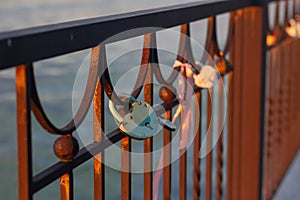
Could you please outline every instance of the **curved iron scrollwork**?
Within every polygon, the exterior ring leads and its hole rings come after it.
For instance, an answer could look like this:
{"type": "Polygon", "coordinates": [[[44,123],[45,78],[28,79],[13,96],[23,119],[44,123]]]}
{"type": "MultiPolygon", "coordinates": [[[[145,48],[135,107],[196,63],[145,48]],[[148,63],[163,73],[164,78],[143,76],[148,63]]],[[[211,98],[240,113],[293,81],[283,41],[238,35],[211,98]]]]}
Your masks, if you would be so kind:
{"type": "MultiPolygon", "coordinates": [[[[106,56],[106,48],[105,45],[100,47],[99,57],[92,57],[85,91],[79,107],[74,117],[64,127],[60,128],[53,124],[45,112],[39,97],[36,85],[33,63],[29,68],[30,74],[32,78],[30,80],[30,87],[32,88],[31,97],[31,105],[33,113],[40,124],[45,130],[52,134],[64,135],[72,133],[76,130],[76,126],[80,126],[84,119],[92,102],[97,81],[99,77],[102,86],[108,98],[112,100],[117,105],[125,105],[124,101],[119,98],[115,91],[112,83],[107,65],[106,56]],[[92,59],[97,59],[100,64],[93,64],[94,60],[92,59]]],[[[173,84],[178,74],[180,68],[175,66],[173,71],[166,80],[163,76],[159,64],[156,40],[156,33],[151,33],[144,35],[144,44],[140,67],[135,85],[131,95],[136,98],[140,95],[144,84],[148,68],[150,66],[158,82],[163,85],[170,86],[173,84]]],[[[209,52],[211,56],[217,55],[222,58],[228,53],[234,30],[233,19],[234,21],[234,13],[230,14],[229,32],[224,51],[224,53],[219,49],[216,34],[216,18],[214,17],[209,18],[208,23],[207,40],[206,38],[205,50],[209,52]]],[[[176,59],[183,63],[189,62],[199,73],[200,68],[196,63],[192,52],[190,37],[190,24],[183,24],[181,27],[181,34],[177,57],[176,59]]],[[[202,60],[203,64],[206,61],[207,57],[203,55],[202,60]]]]}
{"type": "MultiPolygon", "coordinates": [[[[88,77],[88,81],[85,88],[84,94],[79,107],[74,117],[64,127],[60,128],[51,122],[46,113],[42,105],[36,85],[33,65],[28,66],[31,78],[29,86],[32,88],[30,95],[31,103],[31,108],[37,120],[44,129],[51,134],[64,135],[70,136],[81,124],[85,118],[93,99],[97,83],[100,82],[102,88],[109,99],[113,101],[115,105],[121,106],[126,104],[123,100],[119,98],[115,91],[114,86],[112,83],[106,58],[106,48],[105,45],[102,46],[93,47],[88,77]]],[[[147,74],[149,69],[159,83],[164,87],[175,89],[174,88],[173,84],[179,74],[180,66],[174,66],[172,71],[168,78],[163,77],[159,63],[156,37],[156,33],[149,33],[144,36],[143,50],[137,79],[135,83],[134,88],[130,93],[133,97],[138,98],[144,86],[147,74]]],[[[191,65],[197,74],[201,70],[201,66],[196,62],[193,53],[198,53],[192,51],[190,33],[190,24],[189,23],[181,25],[181,33],[177,56],[176,59],[182,63],[187,63],[191,65]]],[[[217,41],[216,34],[216,28],[215,18],[209,18],[208,29],[205,48],[206,51],[211,52],[210,56],[216,55],[220,57],[220,52],[217,41]]],[[[223,55],[224,56],[228,53],[234,32],[234,13],[230,14],[229,32],[223,55]]],[[[154,108],[157,113],[162,115],[165,110],[169,110],[176,106],[179,102],[176,98],[170,102],[165,102],[160,105],[165,109],[163,110],[159,110],[161,107],[154,108]]],[[[72,161],[67,161],[74,167],[78,166],[78,162],[82,162],[89,158],[83,157],[85,154],[86,149],[80,149],[78,155],[73,157],[72,161]]],[[[197,175],[195,180],[195,190],[198,196],[200,195],[200,187],[197,183],[200,178],[200,169],[194,172],[197,175]]],[[[115,137],[117,134],[121,134],[117,129],[114,131],[114,136],[113,143],[114,143],[120,140],[125,136],[115,137]]],[[[43,173],[49,169],[46,169],[34,177],[34,180],[39,180],[45,176],[47,176],[43,173]]],[[[107,138],[97,144],[105,143],[106,146],[109,146],[108,141],[111,139],[108,133],[107,138]]],[[[60,173],[56,174],[53,170],[53,178],[49,179],[51,182],[55,180],[55,177],[59,177],[60,173]]],[[[200,63],[204,63],[207,61],[204,54],[202,55],[202,59],[200,63]]],[[[57,170],[64,168],[65,164],[60,163],[61,166],[57,170]]],[[[202,88],[195,88],[196,93],[202,90],[202,88]]],[[[42,188],[41,184],[36,190],[42,188]]],[[[227,70],[225,74],[231,71],[227,70]]]]}

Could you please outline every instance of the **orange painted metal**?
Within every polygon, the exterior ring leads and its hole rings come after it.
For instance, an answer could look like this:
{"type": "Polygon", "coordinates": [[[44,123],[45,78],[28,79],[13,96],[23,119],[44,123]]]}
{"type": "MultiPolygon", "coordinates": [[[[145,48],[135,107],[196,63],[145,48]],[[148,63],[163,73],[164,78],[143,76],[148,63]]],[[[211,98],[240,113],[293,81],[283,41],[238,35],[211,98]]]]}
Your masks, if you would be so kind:
{"type": "Polygon", "coordinates": [[[224,105],[225,95],[224,90],[225,84],[223,78],[220,78],[218,85],[218,128],[217,130],[219,135],[219,131],[221,131],[220,135],[217,142],[216,148],[217,152],[216,165],[216,187],[215,191],[216,197],[217,200],[221,200],[223,197],[224,192],[223,189],[223,176],[224,178],[223,171],[224,163],[223,159],[224,159],[223,153],[224,143],[223,138],[224,118],[224,105]]]}
{"type": "MultiPolygon", "coordinates": [[[[152,184],[153,178],[152,180],[153,175],[152,170],[152,155],[151,155],[153,148],[153,139],[152,137],[147,139],[144,142],[144,154],[145,152],[144,159],[144,171],[145,169],[144,178],[144,199],[147,200],[152,200],[152,195],[153,197],[152,190],[152,184]]],[[[153,75],[151,67],[151,64],[148,64],[148,68],[144,87],[144,101],[150,104],[151,106],[153,103],[153,88],[152,83],[153,79],[153,75]]],[[[149,35],[146,39],[148,39],[149,35]]]]}
{"type": "Polygon", "coordinates": [[[63,200],[72,200],[73,198],[73,176],[72,172],[70,172],[68,173],[63,175],[60,179],[60,199],[63,200]]]}
{"type": "Polygon", "coordinates": [[[270,199],[272,198],[287,170],[293,157],[299,146],[299,142],[297,142],[297,138],[292,138],[296,130],[296,112],[297,108],[295,103],[297,100],[297,73],[295,70],[298,64],[296,40],[290,38],[286,38],[282,40],[275,46],[268,51],[268,59],[269,59],[267,72],[268,76],[268,90],[266,94],[267,96],[267,114],[266,119],[268,122],[266,129],[265,159],[264,194],[263,199],[270,199]]]}
{"type": "MultiPolygon", "coordinates": [[[[164,137],[163,142],[164,147],[163,152],[163,160],[164,164],[163,173],[163,189],[164,199],[171,199],[171,148],[170,141],[171,143],[172,134],[170,130],[164,129],[164,133],[163,131],[164,137]]],[[[165,118],[169,120],[172,120],[172,112],[171,110],[167,110],[165,114],[165,118]]]]}
{"type": "Polygon", "coordinates": [[[183,149],[181,149],[180,152],[181,155],[179,159],[179,191],[179,199],[181,200],[185,200],[186,198],[186,180],[187,182],[186,173],[187,165],[186,161],[187,157],[187,152],[185,148],[183,149]]]}
{"type": "Polygon", "coordinates": [[[230,189],[232,185],[232,159],[233,152],[232,151],[232,143],[233,137],[232,139],[233,125],[233,116],[234,112],[233,107],[234,109],[233,102],[233,80],[234,72],[230,72],[228,75],[228,79],[227,84],[228,84],[227,103],[227,115],[225,123],[227,123],[227,147],[226,145],[227,151],[227,169],[225,173],[226,173],[226,189],[225,194],[224,194],[226,199],[231,199],[231,191],[230,189]]]}
{"type": "Polygon", "coordinates": [[[67,174],[63,175],[60,179],[60,199],[64,200],[65,199],[70,199],[69,194],[69,176],[70,175],[67,174]]]}
{"type": "Polygon", "coordinates": [[[31,119],[29,94],[28,79],[29,79],[28,74],[28,67],[31,67],[26,65],[16,66],[16,98],[17,120],[17,130],[18,134],[17,136],[18,150],[17,148],[18,154],[18,180],[19,200],[28,200],[33,198],[31,192],[32,174],[31,143],[31,119]]]}
{"type": "Polygon", "coordinates": [[[235,30],[233,39],[230,51],[230,56],[231,62],[234,67],[234,74],[232,78],[232,88],[233,92],[231,104],[232,105],[230,110],[233,110],[232,115],[232,131],[228,133],[228,140],[231,144],[231,159],[230,164],[232,168],[228,168],[229,172],[228,175],[231,180],[231,184],[226,187],[228,187],[227,196],[230,199],[235,200],[239,200],[239,186],[240,188],[239,180],[240,176],[239,172],[240,168],[240,144],[241,130],[240,115],[242,110],[241,105],[241,88],[240,90],[242,79],[241,73],[242,67],[242,59],[241,50],[243,45],[241,41],[242,41],[243,37],[243,22],[242,20],[243,10],[237,10],[234,18],[235,30]]]}
{"type": "MultiPolygon", "coordinates": [[[[99,143],[102,139],[104,128],[104,90],[103,90],[100,82],[100,78],[98,78],[94,96],[94,141],[99,143]]],[[[104,181],[105,173],[103,161],[104,157],[104,152],[103,152],[96,154],[94,157],[94,199],[96,200],[100,200],[104,199],[105,195],[105,185],[104,181]]],[[[91,61],[91,65],[95,65],[99,66],[100,51],[105,49],[101,49],[100,46],[97,46],[92,49],[91,61]]]]}
{"type": "MultiPolygon", "coordinates": [[[[200,148],[201,136],[201,113],[200,116],[198,124],[199,124],[197,130],[195,130],[194,144],[193,151],[194,149],[193,156],[193,166],[194,164],[193,173],[193,198],[194,200],[198,200],[200,196],[201,189],[200,184],[200,178],[201,174],[200,163],[199,152],[200,148]]],[[[195,94],[196,96],[196,100],[198,101],[198,105],[201,106],[201,93],[199,92],[195,94]]],[[[195,123],[197,123],[196,121],[195,123]]]]}
{"type": "Polygon", "coordinates": [[[211,200],[211,196],[212,180],[212,151],[210,148],[212,144],[212,100],[212,89],[208,89],[207,92],[207,124],[206,128],[207,134],[207,150],[208,152],[206,156],[206,177],[205,182],[206,186],[205,193],[205,199],[207,200],[211,200]]]}
{"type": "Polygon", "coordinates": [[[260,143],[261,112],[260,107],[261,109],[262,61],[262,32],[263,12],[262,8],[256,7],[251,7],[238,11],[235,19],[236,25],[234,40],[233,55],[232,59],[235,72],[233,83],[234,95],[233,99],[234,103],[234,111],[233,122],[234,124],[232,150],[233,154],[232,161],[232,185],[231,190],[232,196],[232,200],[244,200],[259,199],[259,165],[260,143]]]}
{"type": "Polygon", "coordinates": [[[131,172],[130,174],[131,166],[131,157],[129,152],[131,151],[131,139],[128,137],[126,137],[121,140],[121,150],[122,148],[121,155],[121,171],[122,169],[121,176],[121,199],[123,200],[127,200],[131,199],[131,172]]]}

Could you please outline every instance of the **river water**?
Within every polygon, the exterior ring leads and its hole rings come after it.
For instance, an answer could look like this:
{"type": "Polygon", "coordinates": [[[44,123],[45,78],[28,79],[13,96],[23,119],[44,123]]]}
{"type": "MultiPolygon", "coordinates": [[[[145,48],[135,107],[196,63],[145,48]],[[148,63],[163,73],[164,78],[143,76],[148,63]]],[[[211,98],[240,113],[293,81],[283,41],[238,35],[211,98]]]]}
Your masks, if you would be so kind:
{"type": "MultiPolygon", "coordinates": [[[[1,0],[0,5],[0,32],[8,31],[42,25],[121,13],[164,6],[179,4],[183,1],[177,0],[157,0],[153,1],[141,0],[114,1],[102,0],[40,0],[1,0]]],[[[35,69],[38,88],[45,109],[51,120],[58,126],[63,126],[72,116],[72,91],[77,72],[85,58],[91,50],[86,50],[42,61],[35,63],[35,69]]],[[[15,77],[13,69],[0,71],[0,138],[0,199],[17,199],[17,175],[16,122],[15,93],[15,77]]],[[[33,119],[33,169],[34,175],[57,161],[52,150],[52,145],[56,137],[47,133],[33,119]]],[[[75,199],[93,199],[93,182],[92,159],[90,161],[74,170],[75,178],[75,199]]],[[[108,62],[132,48],[142,48],[142,36],[134,39],[113,44],[108,47],[108,62]]],[[[115,199],[120,197],[120,173],[116,170],[107,168],[106,181],[106,193],[107,199],[115,199]]],[[[59,199],[59,183],[56,181],[35,195],[35,199],[59,199]]],[[[206,19],[192,25],[192,37],[203,46],[205,40],[206,26],[206,19]]],[[[138,66],[141,52],[133,59],[124,61],[128,67],[117,66],[111,71],[115,83],[118,77],[132,66],[138,66]]],[[[222,49],[226,36],[228,21],[228,15],[226,14],[218,17],[218,38],[222,49]]],[[[167,33],[162,33],[158,39],[158,44],[165,49],[176,53],[178,46],[178,42],[174,42],[167,33]]],[[[134,199],[142,199],[143,175],[134,175],[132,179],[133,185],[132,195],[134,199]]],[[[173,183],[178,182],[178,162],[174,162],[172,170],[173,183]]],[[[177,200],[178,185],[172,184],[172,197],[177,200]]],[[[192,195],[191,187],[192,180],[188,180],[188,200],[192,195]]],[[[115,124],[107,122],[107,131],[117,128],[115,124]]],[[[191,161],[192,152],[188,151],[188,161],[191,161]]],[[[191,176],[192,170],[190,164],[187,171],[191,176]]],[[[87,127],[86,132],[91,134],[91,127],[87,127]]],[[[183,3],[194,2],[189,0],[183,3]]],[[[179,27],[173,29],[178,31],[179,27]]],[[[175,41],[179,39],[174,36],[175,41]]],[[[158,137],[157,141],[163,139],[158,137]]]]}

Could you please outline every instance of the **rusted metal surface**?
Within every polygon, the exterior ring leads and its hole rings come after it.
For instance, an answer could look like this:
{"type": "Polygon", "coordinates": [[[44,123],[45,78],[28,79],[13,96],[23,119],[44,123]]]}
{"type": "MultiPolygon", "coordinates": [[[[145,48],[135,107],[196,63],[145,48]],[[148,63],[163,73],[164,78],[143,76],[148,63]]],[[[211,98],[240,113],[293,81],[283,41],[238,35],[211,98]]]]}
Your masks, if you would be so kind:
{"type": "MultiPolygon", "coordinates": [[[[213,88],[209,88],[208,90],[207,88],[207,112],[206,116],[207,120],[206,127],[206,136],[207,144],[206,148],[207,154],[205,158],[206,165],[205,178],[205,198],[206,200],[210,200],[212,197],[212,154],[213,152],[211,146],[212,148],[212,129],[213,119],[212,115],[213,93],[213,88]]],[[[217,55],[219,50],[216,35],[216,16],[208,18],[208,26],[206,42],[205,49],[209,54],[214,60],[214,56],[217,55]]],[[[208,59],[203,60],[204,56],[202,59],[204,63],[208,59]]],[[[208,61],[209,65],[214,63],[209,63],[212,61],[208,61]]]]}
{"type": "Polygon", "coordinates": [[[73,200],[74,197],[73,192],[73,174],[71,170],[70,172],[61,176],[60,181],[60,199],[63,200],[73,200]]]}
{"type": "Polygon", "coordinates": [[[232,155],[233,157],[232,145],[233,135],[232,137],[233,129],[233,116],[234,112],[233,99],[233,79],[234,73],[232,72],[231,71],[228,75],[228,83],[227,81],[228,87],[227,102],[228,107],[227,108],[227,115],[226,119],[227,127],[227,157],[226,162],[227,160],[226,181],[226,189],[225,194],[224,194],[226,199],[231,199],[231,189],[230,189],[232,186],[232,172],[233,174],[232,167],[232,162],[233,164],[232,155]]]}
{"type": "Polygon", "coordinates": [[[130,174],[131,166],[131,157],[129,152],[131,151],[131,139],[128,137],[126,137],[122,139],[121,144],[121,150],[122,148],[121,157],[121,167],[122,165],[121,171],[122,169],[121,176],[121,199],[123,200],[127,200],[131,199],[131,172],[130,174]]]}
{"type": "MultiPolygon", "coordinates": [[[[163,172],[163,191],[164,199],[171,199],[171,146],[170,142],[171,142],[172,135],[171,131],[164,129],[163,135],[164,133],[163,143],[164,147],[163,152],[164,165],[163,172]]],[[[172,114],[171,110],[167,110],[164,116],[165,116],[166,119],[171,120],[172,120],[172,114]]]]}
{"type": "Polygon", "coordinates": [[[17,119],[17,123],[18,155],[18,188],[19,192],[18,192],[20,200],[29,200],[33,198],[31,190],[32,184],[32,170],[31,137],[31,123],[30,102],[29,98],[30,96],[29,79],[33,77],[29,77],[28,69],[30,66],[22,65],[16,67],[16,99],[17,119]]]}
{"type": "MultiPolygon", "coordinates": [[[[166,199],[171,199],[171,146],[172,132],[166,129],[164,129],[163,134],[164,134],[163,139],[163,198],[166,199]]],[[[163,103],[171,103],[175,98],[175,92],[173,86],[164,86],[160,88],[159,94],[160,98],[165,102],[163,103]]],[[[166,111],[164,115],[165,119],[172,121],[172,109],[166,111]]]]}
{"type": "Polygon", "coordinates": [[[235,200],[239,199],[239,173],[240,151],[237,150],[240,148],[240,142],[239,142],[241,134],[240,128],[241,126],[240,119],[241,107],[241,103],[240,98],[241,94],[240,85],[241,87],[242,76],[240,76],[241,72],[242,64],[242,57],[240,49],[242,48],[242,34],[243,28],[242,17],[243,11],[239,9],[236,13],[234,21],[235,23],[235,32],[233,40],[233,44],[230,53],[231,61],[234,66],[234,73],[232,81],[233,83],[232,87],[233,93],[231,105],[231,109],[235,112],[232,113],[232,132],[229,133],[230,137],[228,139],[232,145],[231,150],[232,154],[231,163],[232,168],[227,169],[231,171],[230,175],[232,181],[230,186],[228,186],[228,190],[227,195],[230,196],[230,199],[235,200]]]}
{"type": "Polygon", "coordinates": [[[242,41],[243,45],[241,50],[243,58],[242,65],[242,74],[236,74],[242,76],[241,88],[241,108],[242,112],[240,121],[241,125],[240,158],[240,195],[239,199],[247,200],[260,198],[259,195],[259,178],[261,175],[259,172],[260,138],[261,131],[260,127],[263,122],[261,118],[261,113],[265,111],[261,111],[261,91],[264,84],[262,81],[262,48],[264,44],[262,44],[263,39],[262,38],[263,35],[262,28],[263,17],[262,8],[252,7],[244,10],[243,16],[243,37],[242,41]],[[256,31],[252,32],[254,28],[256,31]]]}
{"type": "Polygon", "coordinates": [[[218,90],[218,124],[218,131],[221,131],[220,135],[218,139],[217,146],[216,145],[217,151],[216,170],[216,192],[215,190],[216,198],[217,200],[221,200],[224,194],[223,187],[223,180],[224,174],[223,176],[224,158],[224,154],[223,156],[224,150],[223,132],[224,120],[224,99],[225,101],[224,84],[223,79],[222,77],[219,81],[218,90]]]}
{"type": "MultiPolygon", "coordinates": [[[[94,141],[97,142],[101,142],[104,133],[103,132],[105,127],[104,126],[104,90],[103,90],[100,82],[100,78],[98,78],[95,90],[94,99],[94,119],[93,117],[94,123],[94,141]]],[[[94,199],[97,200],[103,200],[105,197],[105,185],[104,181],[105,173],[105,167],[103,163],[104,159],[104,151],[102,151],[102,152],[95,155],[94,158],[94,199]]],[[[99,67],[104,67],[100,65],[102,64],[107,64],[105,63],[101,63],[102,59],[101,61],[99,60],[101,51],[104,51],[104,46],[101,50],[100,46],[97,46],[92,49],[91,61],[91,65],[95,65],[99,67]]]]}
{"type": "MultiPolygon", "coordinates": [[[[268,122],[265,134],[266,134],[266,140],[265,147],[266,151],[265,156],[265,170],[263,190],[263,199],[271,199],[276,191],[292,159],[293,155],[299,146],[299,142],[293,142],[292,135],[295,130],[295,126],[293,124],[294,114],[297,109],[294,104],[296,91],[295,82],[297,75],[295,69],[297,69],[297,47],[297,41],[292,38],[289,38],[285,32],[284,28],[288,26],[287,9],[287,0],[285,3],[284,25],[280,26],[279,21],[279,3],[276,1],[276,12],[274,33],[279,37],[276,44],[267,51],[268,57],[267,86],[268,90],[266,94],[267,98],[267,113],[266,118],[268,122]],[[295,145],[295,149],[290,148],[295,145]]],[[[295,10],[293,9],[293,16],[295,16],[295,10]]]]}
{"type": "MultiPolygon", "coordinates": [[[[153,142],[153,138],[149,138],[144,141],[144,171],[145,169],[144,176],[144,199],[151,200],[152,198],[152,176],[153,178],[152,169],[152,160],[153,142]]],[[[147,55],[147,60],[142,59],[142,63],[141,64],[146,66],[147,67],[147,71],[144,86],[144,101],[151,105],[153,104],[153,73],[151,64],[149,62],[149,58],[147,55]]],[[[144,36],[144,49],[146,48],[147,49],[151,47],[150,45],[154,42],[155,38],[155,34],[148,34],[144,36]]]]}
{"type": "Polygon", "coordinates": [[[211,199],[212,177],[212,151],[210,148],[212,145],[212,135],[211,130],[212,132],[212,127],[210,123],[212,123],[212,101],[212,89],[207,89],[211,91],[210,94],[208,91],[207,94],[207,123],[206,127],[207,143],[207,147],[206,147],[208,152],[206,156],[206,166],[205,177],[206,175],[205,182],[206,185],[205,190],[205,198],[206,200],[210,200],[211,199]]]}
{"type": "Polygon", "coordinates": [[[180,152],[179,165],[179,199],[181,200],[185,200],[186,198],[186,180],[187,182],[186,173],[186,168],[187,162],[186,164],[187,154],[186,149],[181,149],[180,152]]]}
{"type": "Polygon", "coordinates": [[[234,67],[234,78],[233,82],[234,96],[234,110],[233,123],[234,123],[232,151],[233,151],[232,164],[232,184],[231,191],[233,200],[244,199],[259,199],[259,186],[258,188],[260,174],[259,173],[260,127],[262,122],[260,109],[261,103],[262,71],[261,67],[262,49],[262,26],[262,18],[263,16],[262,9],[257,7],[251,7],[237,12],[236,17],[236,26],[234,40],[234,45],[232,58],[234,67]]]}
{"type": "MultiPolygon", "coordinates": [[[[200,185],[201,172],[200,165],[200,160],[199,155],[201,139],[201,113],[200,116],[198,123],[196,120],[195,124],[197,123],[199,124],[196,130],[195,129],[195,134],[193,150],[193,173],[193,198],[194,200],[198,200],[200,197],[201,188],[200,185]]],[[[201,94],[200,92],[195,94],[196,96],[196,101],[197,101],[199,106],[201,106],[201,94]]]]}

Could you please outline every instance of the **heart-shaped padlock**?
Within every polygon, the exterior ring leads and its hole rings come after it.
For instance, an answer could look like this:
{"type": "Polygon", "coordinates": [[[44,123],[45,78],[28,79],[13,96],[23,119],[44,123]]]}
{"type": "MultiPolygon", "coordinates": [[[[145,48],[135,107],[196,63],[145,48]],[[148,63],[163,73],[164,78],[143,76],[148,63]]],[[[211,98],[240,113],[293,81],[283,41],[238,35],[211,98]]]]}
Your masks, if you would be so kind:
{"type": "Polygon", "coordinates": [[[124,133],[130,137],[135,139],[142,140],[154,136],[158,131],[158,125],[162,125],[170,130],[175,130],[176,128],[172,123],[167,120],[163,119],[157,115],[151,105],[143,101],[138,101],[134,98],[130,96],[126,95],[122,95],[121,98],[127,100],[130,105],[129,108],[129,112],[123,118],[116,109],[112,101],[109,101],[109,108],[112,114],[119,124],[119,129],[124,133]]]}

